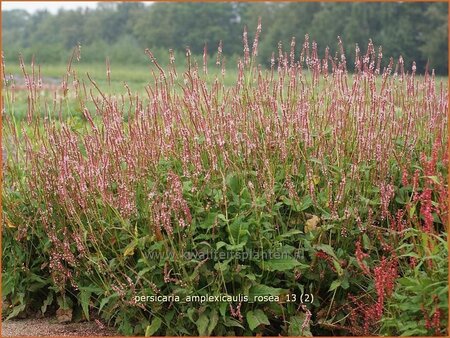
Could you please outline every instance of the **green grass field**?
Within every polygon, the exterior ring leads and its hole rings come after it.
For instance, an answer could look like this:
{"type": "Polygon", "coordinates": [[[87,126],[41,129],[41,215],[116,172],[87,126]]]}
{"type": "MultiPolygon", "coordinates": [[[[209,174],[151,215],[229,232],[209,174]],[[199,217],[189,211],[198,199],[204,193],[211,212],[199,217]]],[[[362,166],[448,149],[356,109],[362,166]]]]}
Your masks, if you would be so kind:
{"type": "MultiPolygon", "coordinates": [[[[85,83],[87,87],[92,87],[87,75],[88,73],[93,81],[95,81],[102,93],[128,96],[127,84],[133,95],[147,96],[145,87],[154,83],[154,74],[158,75],[158,69],[150,62],[145,66],[116,64],[110,64],[110,82],[108,82],[106,64],[94,64],[74,61],[71,69],[72,73],[75,72],[81,83],[85,83]]],[[[45,85],[47,79],[59,83],[49,90],[45,90],[40,93],[42,101],[52,102],[54,94],[67,71],[67,64],[45,64],[40,66],[40,71],[45,85]]],[[[233,65],[229,65],[223,77],[221,71],[215,65],[208,69],[208,75],[204,77],[206,82],[209,86],[218,78],[227,87],[231,87],[236,84],[237,76],[237,72],[233,65]]],[[[27,107],[26,100],[26,90],[16,91],[16,101],[14,105],[7,105],[6,109],[14,109],[14,114],[17,119],[22,119],[25,115],[27,107]]],[[[76,101],[73,97],[65,100],[62,110],[64,116],[79,116],[79,108],[76,101]]],[[[16,64],[10,62],[5,65],[5,75],[9,78],[10,75],[22,79],[18,82],[23,82],[23,73],[18,63],[16,64]]],[[[183,73],[187,70],[185,65],[177,65],[178,80],[179,84],[178,89],[183,85],[183,73]]],[[[443,85],[444,89],[448,88],[448,77],[441,76],[437,76],[435,82],[437,86],[443,85]]],[[[306,82],[311,82],[311,77],[307,71],[304,78],[306,82]]],[[[379,78],[376,79],[377,88],[381,86],[382,80],[379,78]]],[[[31,65],[27,64],[26,69],[27,73],[31,73],[31,65]]],[[[421,82],[421,76],[417,76],[417,80],[421,82]]],[[[98,95],[98,91],[93,90],[94,95],[98,95]]],[[[35,68],[36,74],[38,71],[38,67],[36,64],[35,68]]],[[[263,70],[264,73],[270,70],[263,70]]],[[[200,68],[199,72],[204,72],[200,68]]],[[[275,72],[275,79],[277,75],[275,72]]]]}

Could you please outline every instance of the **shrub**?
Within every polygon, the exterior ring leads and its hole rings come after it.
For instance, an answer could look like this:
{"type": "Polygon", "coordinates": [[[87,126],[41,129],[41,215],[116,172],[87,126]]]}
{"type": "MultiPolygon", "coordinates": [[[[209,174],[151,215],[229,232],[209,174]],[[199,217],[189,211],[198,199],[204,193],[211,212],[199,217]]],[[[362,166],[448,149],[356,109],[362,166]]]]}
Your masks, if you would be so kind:
{"type": "MultiPolygon", "coordinates": [[[[89,98],[74,72],[68,71],[63,93],[75,92],[83,116],[64,120],[56,111],[41,117],[34,93],[39,83],[35,73],[28,75],[30,105],[26,121],[17,122],[12,115],[6,118],[6,135],[15,140],[9,151],[3,192],[4,230],[3,242],[4,296],[11,304],[10,316],[17,315],[38,302],[43,313],[51,303],[64,311],[77,310],[88,320],[94,313],[117,326],[122,334],[197,335],[297,335],[429,333],[445,334],[448,312],[444,281],[447,275],[444,246],[447,211],[447,129],[448,89],[437,88],[434,76],[416,77],[415,68],[405,73],[402,58],[381,68],[381,52],[377,54],[371,41],[364,56],[357,48],[354,73],[348,73],[341,42],[338,56],[319,58],[316,44],[306,36],[298,57],[293,40],[289,54],[280,48],[268,71],[256,65],[259,26],[253,46],[249,46],[244,32],[244,55],[239,61],[235,86],[224,86],[220,50],[217,57],[218,68],[211,84],[187,51],[187,71],[179,72],[171,62],[164,70],[150,51],[145,51],[154,65],[153,84],[146,88],[147,97],[132,92],[118,97],[104,93],[92,79],[92,89],[98,91],[89,98]],[[211,295],[226,301],[200,301],[211,295]],[[404,324],[394,324],[394,320],[408,316],[404,324]],[[420,314],[425,314],[425,321],[414,322],[420,314]],[[417,307],[409,312],[402,311],[409,305],[417,307]],[[148,296],[159,301],[139,301],[148,296]]],[[[206,59],[203,72],[208,72],[206,59]]]]}

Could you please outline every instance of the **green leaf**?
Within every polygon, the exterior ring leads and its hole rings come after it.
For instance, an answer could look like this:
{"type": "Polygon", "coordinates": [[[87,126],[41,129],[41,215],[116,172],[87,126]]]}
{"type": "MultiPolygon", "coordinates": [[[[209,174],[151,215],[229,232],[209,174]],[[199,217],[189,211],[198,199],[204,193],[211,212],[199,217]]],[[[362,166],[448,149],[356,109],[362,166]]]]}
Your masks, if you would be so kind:
{"type": "Polygon", "coordinates": [[[335,259],[333,261],[333,266],[335,267],[336,271],[339,276],[342,276],[344,272],[341,266],[339,261],[335,259]]]}
{"type": "Polygon", "coordinates": [[[299,210],[295,210],[298,211],[303,211],[307,209],[313,205],[313,202],[311,196],[307,195],[301,200],[301,201],[299,210]]]}
{"type": "Polygon", "coordinates": [[[381,204],[376,200],[369,199],[363,196],[359,196],[360,200],[366,204],[366,206],[369,205],[376,205],[381,204]]]}
{"type": "Polygon", "coordinates": [[[217,217],[219,219],[226,223],[228,223],[229,220],[226,218],[226,216],[222,214],[218,214],[217,217]]]}
{"type": "Polygon", "coordinates": [[[236,245],[231,245],[227,244],[226,247],[227,250],[230,251],[242,251],[242,249],[246,246],[247,242],[247,241],[243,242],[242,242],[236,245]]]}
{"type": "Polygon", "coordinates": [[[238,327],[242,329],[244,329],[244,328],[240,322],[234,319],[227,317],[223,320],[223,324],[227,327],[238,327]]]}
{"type": "Polygon", "coordinates": [[[330,289],[329,287],[329,291],[332,291],[336,289],[341,285],[341,281],[339,280],[334,280],[331,284],[330,289]]]}
{"type": "Polygon", "coordinates": [[[222,241],[220,241],[216,243],[216,250],[218,250],[224,246],[225,246],[228,244],[222,241]]]}
{"type": "Polygon", "coordinates": [[[289,231],[282,234],[277,237],[277,239],[285,238],[289,238],[293,236],[298,234],[302,234],[303,232],[301,230],[293,229],[289,231]]]}
{"type": "Polygon", "coordinates": [[[89,304],[91,295],[91,291],[89,291],[85,289],[80,289],[80,301],[83,312],[87,320],[89,321],[89,304]]]}
{"type": "Polygon", "coordinates": [[[283,202],[284,204],[288,206],[292,206],[293,202],[292,200],[283,195],[283,196],[280,197],[280,198],[283,202]]]}
{"type": "Polygon", "coordinates": [[[42,288],[46,285],[49,284],[50,280],[49,279],[45,280],[39,276],[33,273],[32,273],[28,280],[30,284],[28,287],[28,291],[32,291],[31,292],[38,290],[42,288]],[[31,281],[33,281],[36,283],[31,283],[31,281]]]}
{"type": "Polygon", "coordinates": [[[279,295],[283,293],[284,290],[280,288],[274,288],[266,285],[260,284],[258,285],[252,286],[249,291],[249,299],[252,300],[257,296],[275,295],[279,295]]]}
{"type": "Polygon", "coordinates": [[[22,303],[14,307],[12,311],[6,319],[7,320],[8,320],[15,317],[21,313],[21,312],[25,310],[26,304],[24,303],[22,303]]]}
{"type": "Polygon", "coordinates": [[[124,257],[128,256],[132,256],[134,253],[135,248],[138,242],[137,241],[133,241],[125,247],[123,254],[124,257]]]}
{"type": "Polygon", "coordinates": [[[221,302],[223,303],[220,303],[219,307],[219,311],[222,317],[226,318],[226,312],[228,305],[229,304],[225,302],[221,302]]]}
{"type": "Polygon", "coordinates": [[[309,267],[306,265],[301,263],[295,259],[293,258],[286,258],[282,259],[275,259],[261,262],[260,265],[264,270],[271,271],[282,271],[291,270],[296,267],[300,266],[305,267],[309,267]]]}
{"type": "Polygon", "coordinates": [[[161,325],[162,321],[159,317],[154,317],[151,323],[151,325],[147,326],[145,333],[145,335],[146,337],[153,336],[159,329],[161,325]]]}
{"type": "Polygon", "coordinates": [[[229,174],[226,179],[228,187],[232,190],[231,191],[237,195],[239,195],[240,192],[242,188],[241,180],[237,176],[233,174],[229,174]]]}
{"type": "Polygon", "coordinates": [[[262,310],[258,309],[256,310],[247,312],[246,318],[249,325],[249,327],[252,331],[260,325],[262,324],[266,325],[270,325],[268,318],[262,310]]]}
{"type": "Polygon", "coordinates": [[[195,323],[194,319],[194,315],[196,310],[193,308],[189,308],[186,313],[187,313],[188,318],[192,321],[191,322],[195,323]]]}
{"type": "Polygon", "coordinates": [[[14,291],[15,282],[14,277],[13,275],[8,274],[5,272],[2,277],[2,296],[5,297],[7,296],[14,291]]]}
{"type": "Polygon", "coordinates": [[[172,320],[175,314],[175,310],[173,309],[170,311],[166,314],[165,314],[164,318],[166,323],[170,323],[172,320]]]}
{"type": "Polygon", "coordinates": [[[246,278],[252,281],[255,281],[256,280],[256,276],[252,273],[247,273],[245,276],[246,278]]]}
{"type": "Polygon", "coordinates": [[[348,289],[350,285],[349,284],[349,280],[347,272],[342,279],[341,277],[341,287],[346,290],[347,289],[348,289]]]}
{"type": "Polygon", "coordinates": [[[49,292],[46,299],[44,301],[42,307],[41,305],[41,310],[42,314],[45,314],[46,311],[48,306],[52,304],[54,298],[53,296],[53,292],[49,292]]]}
{"type": "Polygon", "coordinates": [[[217,311],[218,310],[212,310],[210,314],[210,317],[209,322],[207,335],[210,336],[217,325],[218,323],[219,317],[217,311]]]}
{"type": "Polygon", "coordinates": [[[370,245],[370,240],[366,233],[364,233],[362,237],[363,241],[363,245],[364,249],[368,250],[372,248],[371,243],[370,245]]]}
{"type": "Polygon", "coordinates": [[[291,317],[289,321],[290,323],[288,333],[289,336],[312,336],[312,334],[310,331],[310,327],[309,322],[303,329],[303,327],[305,320],[305,315],[302,311],[300,314],[295,316],[291,317]]]}
{"type": "Polygon", "coordinates": [[[223,273],[224,272],[230,269],[229,265],[230,261],[234,258],[230,258],[222,262],[219,262],[214,265],[214,269],[223,273]]]}
{"type": "Polygon", "coordinates": [[[409,211],[409,217],[412,218],[413,218],[414,215],[416,210],[416,205],[418,204],[413,204],[415,205],[412,205],[409,211]]]}
{"type": "Polygon", "coordinates": [[[73,305],[73,304],[72,300],[68,297],[64,296],[60,296],[58,297],[57,298],[57,302],[60,308],[65,310],[72,309],[73,305]]]}
{"type": "Polygon", "coordinates": [[[421,328],[417,328],[415,329],[407,330],[403,332],[402,331],[402,336],[426,336],[427,334],[427,330],[421,328]]]}
{"type": "Polygon", "coordinates": [[[213,225],[215,222],[217,218],[217,213],[208,213],[208,214],[204,220],[204,221],[199,224],[199,227],[203,229],[210,229],[213,225]]]}
{"type": "Polygon", "coordinates": [[[331,256],[335,259],[337,260],[337,257],[335,253],[333,248],[330,245],[326,244],[319,244],[321,245],[316,245],[314,246],[317,251],[322,251],[331,256]]]}
{"type": "Polygon", "coordinates": [[[110,299],[115,298],[119,297],[118,296],[117,292],[110,295],[111,296],[106,297],[101,300],[98,312],[100,313],[103,308],[110,300],[110,299]]]}
{"type": "Polygon", "coordinates": [[[231,244],[236,245],[241,244],[241,242],[246,242],[247,238],[247,234],[246,236],[245,233],[248,229],[248,223],[244,221],[244,217],[243,216],[239,216],[231,223],[229,227],[230,235],[230,240],[231,244]]]}
{"type": "Polygon", "coordinates": [[[325,244],[315,245],[315,249],[319,251],[322,251],[334,258],[333,262],[333,266],[334,266],[339,276],[342,276],[343,274],[343,270],[335,253],[333,248],[329,245],[325,244]]]}
{"type": "Polygon", "coordinates": [[[207,330],[209,322],[208,317],[205,313],[202,313],[196,322],[197,329],[199,334],[199,336],[206,336],[207,334],[207,330]]]}
{"type": "Polygon", "coordinates": [[[436,176],[424,176],[426,177],[433,181],[435,184],[440,185],[439,178],[436,176]]]}

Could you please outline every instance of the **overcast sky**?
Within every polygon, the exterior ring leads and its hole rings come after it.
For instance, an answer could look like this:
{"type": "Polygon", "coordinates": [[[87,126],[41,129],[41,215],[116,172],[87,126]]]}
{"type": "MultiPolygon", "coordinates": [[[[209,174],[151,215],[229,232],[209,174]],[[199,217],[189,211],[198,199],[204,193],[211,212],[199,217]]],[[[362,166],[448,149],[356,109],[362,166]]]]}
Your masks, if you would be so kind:
{"type": "Polygon", "coordinates": [[[27,10],[28,12],[33,13],[38,10],[46,9],[50,12],[57,13],[58,9],[62,8],[67,9],[75,9],[80,7],[87,8],[85,7],[94,8],[97,6],[97,2],[95,1],[73,2],[67,1],[55,1],[51,2],[37,1],[25,1],[21,2],[15,1],[1,1],[2,10],[23,9],[27,10]]]}

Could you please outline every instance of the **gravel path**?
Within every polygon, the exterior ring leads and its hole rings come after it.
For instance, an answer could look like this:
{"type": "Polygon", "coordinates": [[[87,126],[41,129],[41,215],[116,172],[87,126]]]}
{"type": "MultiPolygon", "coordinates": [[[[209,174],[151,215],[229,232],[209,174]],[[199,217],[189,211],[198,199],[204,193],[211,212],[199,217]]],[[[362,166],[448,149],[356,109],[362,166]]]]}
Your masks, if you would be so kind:
{"type": "Polygon", "coordinates": [[[3,321],[1,325],[1,337],[12,336],[119,336],[112,328],[101,328],[96,322],[87,322],[63,324],[57,322],[56,318],[42,318],[38,319],[31,319],[11,320],[3,321]]]}

